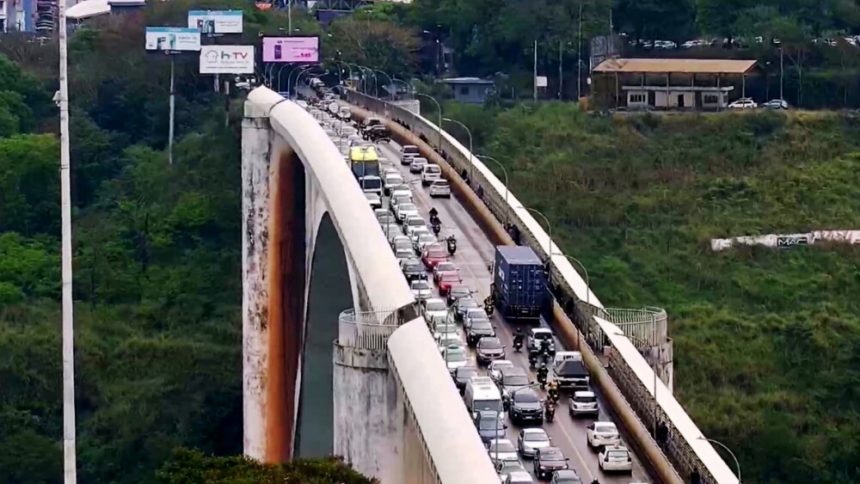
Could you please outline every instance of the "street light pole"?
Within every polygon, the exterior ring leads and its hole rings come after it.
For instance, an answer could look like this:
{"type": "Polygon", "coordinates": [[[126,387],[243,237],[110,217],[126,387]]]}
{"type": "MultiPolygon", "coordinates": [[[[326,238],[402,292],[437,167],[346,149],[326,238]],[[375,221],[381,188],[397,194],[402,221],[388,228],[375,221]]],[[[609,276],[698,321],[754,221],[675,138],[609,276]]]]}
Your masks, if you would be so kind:
{"type": "Polygon", "coordinates": [[[63,436],[64,484],[77,484],[76,463],[76,425],[74,375],[74,339],[72,241],[71,208],[70,147],[67,40],[66,9],[66,0],[58,0],[59,34],[59,89],[56,100],[60,111],[60,173],[61,195],[61,272],[62,294],[62,372],[63,394],[63,436]]]}
{"type": "Polygon", "coordinates": [[[550,261],[553,254],[552,247],[552,228],[551,224],[546,216],[541,212],[535,209],[523,206],[524,209],[533,213],[540,215],[545,222],[548,228],[548,240],[549,244],[547,248],[548,261],[550,261]]]}
{"type": "Polygon", "coordinates": [[[415,92],[413,95],[426,98],[432,101],[436,105],[438,117],[437,129],[438,133],[438,140],[437,149],[441,154],[442,148],[442,109],[440,103],[433,97],[428,95],[415,92]]]}
{"type": "Polygon", "coordinates": [[[474,166],[472,157],[473,155],[473,140],[471,132],[467,126],[461,122],[450,118],[441,118],[445,121],[451,122],[457,124],[466,130],[469,138],[469,180],[468,184],[471,184],[473,177],[473,166],[474,166]]]}
{"type": "Polygon", "coordinates": [[[581,98],[582,66],[582,18],[583,4],[581,1],[579,5],[578,34],[577,73],[577,103],[581,98]]]}
{"type": "Polygon", "coordinates": [[[731,451],[732,450],[720,441],[702,436],[699,437],[700,440],[705,440],[712,443],[716,444],[726,450],[730,454],[734,461],[736,466],[738,479],[738,483],[741,484],[741,468],[738,460],[735,454],[731,451]]]}
{"type": "Polygon", "coordinates": [[[560,255],[568,259],[577,263],[583,271],[585,276],[586,288],[586,304],[590,304],[590,278],[586,268],[582,262],[575,258],[566,254],[560,253],[556,253],[552,255],[560,255]]]}
{"type": "MultiPolygon", "coordinates": [[[[384,75],[388,78],[389,83],[389,87],[393,86],[395,84],[394,83],[391,77],[385,72],[381,70],[377,69],[375,69],[375,71],[384,75]]],[[[393,101],[395,99],[394,98],[390,88],[388,91],[388,95],[389,99],[393,101]]]]}
{"type": "MultiPolygon", "coordinates": [[[[480,155],[476,155],[480,159],[484,159],[492,161],[498,165],[501,169],[503,173],[505,180],[505,194],[504,199],[507,207],[508,201],[508,196],[509,190],[508,186],[509,182],[508,174],[506,170],[502,164],[496,159],[490,156],[486,155],[480,155]]],[[[509,219],[508,211],[505,209],[505,225],[507,226],[509,219]]]]}

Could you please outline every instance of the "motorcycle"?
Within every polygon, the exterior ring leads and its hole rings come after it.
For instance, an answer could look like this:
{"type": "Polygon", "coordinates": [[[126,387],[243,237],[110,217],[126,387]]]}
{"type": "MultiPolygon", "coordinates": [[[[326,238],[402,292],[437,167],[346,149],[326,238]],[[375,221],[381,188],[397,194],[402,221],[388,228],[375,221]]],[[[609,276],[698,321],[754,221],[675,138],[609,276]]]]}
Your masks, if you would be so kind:
{"type": "Polygon", "coordinates": [[[441,225],[439,224],[433,224],[432,226],[432,230],[434,234],[434,235],[438,236],[441,231],[441,225]]]}
{"type": "Polygon", "coordinates": [[[519,335],[514,337],[513,345],[515,352],[521,352],[522,347],[523,345],[522,336],[519,335]]]}
{"type": "Polygon", "coordinates": [[[431,214],[430,217],[430,221],[431,225],[441,225],[441,221],[438,216],[439,215],[431,214]]]}
{"type": "Polygon", "coordinates": [[[447,244],[447,249],[450,256],[454,255],[457,249],[457,244],[456,239],[452,236],[447,239],[446,238],[447,244]]]}
{"type": "Polygon", "coordinates": [[[559,390],[556,388],[550,388],[548,392],[548,396],[550,400],[557,404],[560,398],[559,390]]]}
{"type": "Polygon", "coordinates": [[[538,381],[540,385],[541,390],[545,390],[546,388],[548,374],[548,370],[545,365],[538,369],[537,375],[538,381]]]}
{"type": "Polygon", "coordinates": [[[545,405],[545,417],[547,422],[551,423],[554,421],[555,405],[551,402],[553,401],[547,401],[545,405]]]}

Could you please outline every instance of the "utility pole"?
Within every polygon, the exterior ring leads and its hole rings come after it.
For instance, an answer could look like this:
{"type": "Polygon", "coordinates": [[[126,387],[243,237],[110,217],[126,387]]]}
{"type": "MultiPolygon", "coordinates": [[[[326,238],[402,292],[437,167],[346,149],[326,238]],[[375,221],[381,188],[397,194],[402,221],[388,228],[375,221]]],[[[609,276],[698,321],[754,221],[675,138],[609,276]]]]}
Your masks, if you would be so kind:
{"type": "Polygon", "coordinates": [[[534,51],[533,74],[533,98],[536,103],[538,98],[537,77],[537,39],[534,42],[534,51]]]}
{"type": "Polygon", "coordinates": [[[59,33],[59,89],[57,99],[60,115],[60,173],[61,195],[61,263],[62,298],[62,363],[63,397],[63,434],[64,484],[77,484],[76,465],[76,434],[74,362],[73,278],[72,251],[70,156],[70,148],[67,40],[66,11],[66,0],[58,0],[59,33]]]}
{"type": "Polygon", "coordinates": [[[169,99],[169,134],[168,147],[169,165],[173,164],[174,127],[175,105],[175,68],[174,55],[171,53],[167,53],[170,57],[170,85],[169,92],[170,90],[169,99]]]}
{"type": "Polygon", "coordinates": [[[292,0],[287,0],[288,4],[288,36],[292,36],[292,17],[291,6],[292,0]]]}
{"type": "Polygon", "coordinates": [[[582,61],[581,57],[582,51],[582,19],[583,5],[580,1],[579,8],[578,31],[578,51],[577,62],[578,62],[577,69],[577,102],[581,99],[582,67],[582,61]]]}
{"type": "Polygon", "coordinates": [[[783,91],[783,86],[784,64],[784,50],[781,44],[780,47],[780,89],[780,100],[784,100],[783,91]]]}
{"type": "Polygon", "coordinates": [[[559,100],[563,100],[563,41],[559,39],[559,89],[558,94],[559,100]]]}

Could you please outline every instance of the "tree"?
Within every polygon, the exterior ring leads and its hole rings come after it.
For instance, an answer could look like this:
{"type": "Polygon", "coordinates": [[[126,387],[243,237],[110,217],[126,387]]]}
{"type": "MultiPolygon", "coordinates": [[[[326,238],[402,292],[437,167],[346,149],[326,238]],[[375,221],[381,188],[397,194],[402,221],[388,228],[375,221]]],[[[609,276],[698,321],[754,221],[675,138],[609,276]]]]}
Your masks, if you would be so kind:
{"type": "Polygon", "coordinates": [[[0,139],[0,231],[8,230],[27,235],[58,232],[59,197],[58,166],[59,150],[56,138],[52,135],[31,135],[27,134],[0,139]]]}
{"type": "Polygon", "coordinates": [[[389,22],[381,21],[359,20],[345,17],[332,23],[330,29],[331,39],[328,47],[335,58],[380,70],[392,76],[402,76],[411,74],[417,62],[416,55],[418,40],[412,31],[389,22]]]}

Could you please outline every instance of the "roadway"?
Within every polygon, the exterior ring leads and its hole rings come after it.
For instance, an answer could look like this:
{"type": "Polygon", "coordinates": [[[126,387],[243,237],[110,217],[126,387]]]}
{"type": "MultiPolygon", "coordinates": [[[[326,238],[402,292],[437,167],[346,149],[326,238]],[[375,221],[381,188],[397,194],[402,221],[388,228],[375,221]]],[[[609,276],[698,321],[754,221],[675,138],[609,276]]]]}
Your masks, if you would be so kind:
{"type": "MultiPolygon", "coordinates": [[[[407,166],[400,165],[399,145],[393,142],[376,144],[381,153],[388,161],[387,166],[396,168],[413,188],[415,203],[427,221],[431,206],[437,209],[442,225],[440,240],[453,233],[458,240],[457,251],[451,259],[458,267],[464,283],[477,293],[476,298],[479,302],[489,295],[492,274],[489,267],[494,257],[494,245],[485,235],[478,224],[455,197],[448,199],[432,199],[421,185],[419,175],[410,174],[407,166]]],[[[570,459],[570,466],[576,470],[583,482],[587,484],[596,479],[601,483],[624,484],[632,482],[648,482],[649,478],[638,457],[634,455],[634,468],[632,476],[623,474],[605,474],[599,469],[597,453],[589,448],[586,441],[586,426],[594,420],[589,418],[572,418],[567,411],[567,395],[563,392],[554,423],[544,423],[543,427],[557,447],[570,459]]],[[[530,370],[526,352],[517,353],[513,351],[512,341],[515,326],[509,324],[495,311],[492,319],[499,337],[506,346],[507,359],[530,371],[531,379],[537,381],[535,373],[530,370]]],[[[599,399],[600,415],[598,420],[612,420],[606,409],[606,403],[595,389],[599,399]]],[[[520,428],[508,421],[507,436],[515,445],[520,428]]],[[[521,460],[526,469],[531,470],[532,464],[530,460],[521,460]]],[[[565,348],[557,338],[555,346],[561,350],[565,348]]],[[[543,320],[540,325],[548,327],[543,320]]],[[[474,351],[471,358],[474,365],[474,351]]],[[[541,392],[544,399],[546,394],[541,392]]]]}

